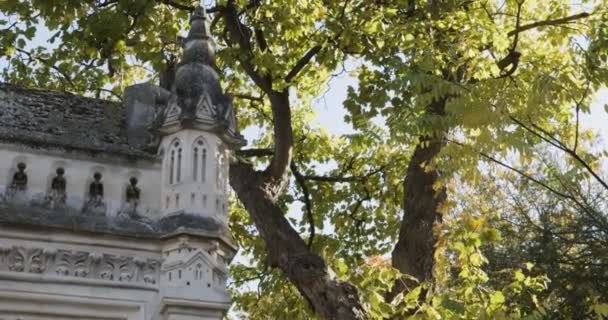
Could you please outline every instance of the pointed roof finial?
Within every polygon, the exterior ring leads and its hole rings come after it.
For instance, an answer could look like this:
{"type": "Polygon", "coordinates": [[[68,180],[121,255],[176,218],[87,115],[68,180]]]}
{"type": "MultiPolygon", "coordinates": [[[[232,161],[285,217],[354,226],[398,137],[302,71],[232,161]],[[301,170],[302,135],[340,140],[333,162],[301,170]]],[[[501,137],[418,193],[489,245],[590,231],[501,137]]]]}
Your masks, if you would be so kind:
{"type": "Polygon", "coordinates": [[[191,16],[190,21],[191,28],[188,35],[188,38],[210,38],[209,24],[208,22],[209,18],[208,17],[205,8],[202,6],[198,6],[194,11],[191,16]]]}
{"type": "Polygon", "coordinates": [[[200,6],[194,10],[190,19],[190,29],[184,43],[184,52],[181,64],[185,64],[193,62],[198,62],[210,65],[215,65],[215,57],[214,44],[210,34],[209,20],[204,7],[200,6]]]}

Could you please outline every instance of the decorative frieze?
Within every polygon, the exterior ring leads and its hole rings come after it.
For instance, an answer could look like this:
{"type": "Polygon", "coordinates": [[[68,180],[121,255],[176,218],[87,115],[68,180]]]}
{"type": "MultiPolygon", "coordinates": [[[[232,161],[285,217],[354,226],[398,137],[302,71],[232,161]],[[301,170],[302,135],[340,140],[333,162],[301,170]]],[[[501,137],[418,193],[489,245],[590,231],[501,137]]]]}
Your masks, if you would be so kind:
{"type": "Polygon", "coordinates": [[[38,248],[27,248],[18,246],[0,247],[0,271],[6,271],[43,274],[65,277],[72,277],[142,284],[154,285],[158,282],[161,262],[157,259],[135,257],[67,250],[49,250],[38,248]]]}

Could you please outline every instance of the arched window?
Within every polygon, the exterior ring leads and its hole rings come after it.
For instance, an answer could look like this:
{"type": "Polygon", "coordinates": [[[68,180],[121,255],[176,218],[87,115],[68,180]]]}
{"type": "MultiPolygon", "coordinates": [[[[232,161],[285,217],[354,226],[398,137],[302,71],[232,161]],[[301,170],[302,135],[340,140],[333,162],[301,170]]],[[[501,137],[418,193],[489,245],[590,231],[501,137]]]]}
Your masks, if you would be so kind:
{"type": "Polygon", "coordinates": [[[169,174],[169,184],[179,183],[181,180],[182,156],[182,148],[180,142],[176,140],[171,145],[171,149],[169,153],[169,166],[168,170],[169,174]]]}
{"type": "Polygon", "coordinates": [[[195,142],[193,148],[193,181],[199,181],[204,182],[205,180],[206,172],[207,152],[203,138],[198,138],[195,142]]]}

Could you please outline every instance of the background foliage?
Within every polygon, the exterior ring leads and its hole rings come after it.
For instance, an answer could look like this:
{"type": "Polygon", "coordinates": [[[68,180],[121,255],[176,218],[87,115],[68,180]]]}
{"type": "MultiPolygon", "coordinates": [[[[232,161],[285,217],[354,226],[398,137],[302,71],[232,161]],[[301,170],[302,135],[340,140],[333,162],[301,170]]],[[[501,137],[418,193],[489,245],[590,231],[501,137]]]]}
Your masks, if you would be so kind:
{"type": "MultiPolygon", "coordinates": [[[[315,252],[323,256],[337,278],[356,284],[371,318],[495,319],[518,318],[543,319],[608,317],[608,190],[603,169],[608,153],[597,145],[598,137],[580,127],[579,113],[587,113],[595,92],[608,82],[608,3],[604,1],[529,0],[329,1],[315,0],[239,1],[240,19],[253,30],[252,64],[261,72],[274,77],[273,90],[289,90],[295,146],[288,189],[279,198],[291,222],[315,252]],[[423,167],[441,173],[433,190],[447,189],[448,198],[441,206],[444,222],[436,227],[434,279],[395,295],[390,290],[404,277],[390,264],[390,254],[399,236],[406,169],[417,144],[424,148],[430,136],[441,139],[440,153],[423,167]],[[348,110],[344,120],[354,132],[335,136],[314,122],[311,101],[323,91],[334,74],[344,72],[345,64],[354,64],[358,86],[350,88],[344,107],[348,110]],[[290,71],[311,51],[315,57],[291,78],[290,71]],[[429,112],[428,104],[440,100],[446,102],[442,112],[429,112]]],[[[124,87],[142,79],[158,80],[157,73],[173,68],[179,59],[180,37],[195,1],[104,0],[88,1],[7,0],[0,2],[0,52],[6,66],[2,71],[2,80],[27,86],[48,88],[119,100],[124,87]],[[44,45],[36,38],[50,33],[44,45]]],[[[307,303],[282,273],[268,266],[264,244],[243,206],[233,197],[229,223],[243,258],[232,266],[231,287],[238,319],[315,319],[307,303]]],[[[242,63],[242,52],[227,35],[225,20],[215,13],[212,26],[218,51],[218,65],[226,90],[236,95],[241,128],[256,127],[259,133],[249,147],[269,149],[274,143],[270,100],[258,84],[247,75],[242,63]]],[[[263,157],[250,160],[260,167],[269,161],[263,157]]],[[[209,7],[221,8],[227,1],[218,1],[209,7]]]]}

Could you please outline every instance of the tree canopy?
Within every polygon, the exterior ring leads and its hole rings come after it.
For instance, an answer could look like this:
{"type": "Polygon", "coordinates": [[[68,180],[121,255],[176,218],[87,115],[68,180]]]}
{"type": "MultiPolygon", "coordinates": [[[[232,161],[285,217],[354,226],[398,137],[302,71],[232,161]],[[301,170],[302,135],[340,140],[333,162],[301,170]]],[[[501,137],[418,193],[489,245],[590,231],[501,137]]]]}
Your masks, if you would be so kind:
{"type": "MultiPolygon", "coordinates": [[[[608,181],[603,170],[608,152],[598,146],[598,137],[580,124],[580,114],[588,113],[596,92],[608,84],[608,2],[604,0],[382,0],[372,1],[274,0],[218,0],[206,5],[213,19],[211,28],[217,47],[217,65],[226,91],[235,95],[240,128],[257,127],[260,133],[247,148],[236,153],[229,171],[233,191],[229,225],[245,259],[231,267],[231,286],[237,314],[247,319],[491,319],[608,317],[608,181]],[[312,121],[315,112],[311,102],[348,63],[359,84],[350,88],[343,106],[347,111],[343,122],[352,127],[351,133],[336,136],[312,121]]],[[[168,84],[179,56],[182,31],[187,27],[189,14],[200,3],[186,0],[100,0],[90,1],[6,0],[0,3],[0,53],[3,61],[2,80],[27,86],[42,87],[119,100],[125,87],[143,79],[168,84]],[[40,34],[50,34],[46,44],[40,45],[40,34]]]]}

